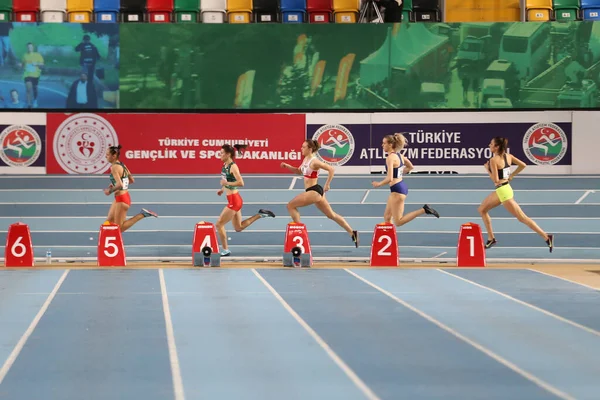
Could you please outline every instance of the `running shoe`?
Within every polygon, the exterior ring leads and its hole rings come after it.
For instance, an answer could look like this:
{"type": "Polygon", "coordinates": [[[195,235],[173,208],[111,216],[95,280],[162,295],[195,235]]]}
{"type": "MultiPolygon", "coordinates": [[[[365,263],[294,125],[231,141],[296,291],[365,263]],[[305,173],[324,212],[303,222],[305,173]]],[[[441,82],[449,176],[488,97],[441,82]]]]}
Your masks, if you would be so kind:
{"type": "Polygon", "coordinates": [[[359,235],[358,231],[353,231],[352,235],[352,239],[355,244],[356,248],[360,247],[359,246],[359,235]]]}
{"type": "Polygon", "coordinates": [[[548,245],[550,253],[552,253],[554,245],[554,235],[552,234],[548,234],[548,240],[546,240],[546,244],[548,245]]]}
{"type": "Polygon", "coordinates": [[[485,248],[488,249],[496,245],[497,243],[496,239],[494,238],[492,239],[487,241],[485,245],[485,248]]]}
{"type": "Polygon", "coordinates": [[[228,249],[223,249],[220,253],[219,252],[220,256],[224,257],[229,256],[231,255],[231,251],[228,249]]]}
{"type": "Polygon", "coordinates": [[[142,208],[141,214],[145,217],[154,217],[158,218],[158,215],[154,212],[151,211],[144,208],[142,208]]]}
{"type": "Polygon", "coordinates": [[[423,206],[423,208],[427,214],[433,215],[438,218],[440,217],[439,213],[434,209],[429,206],[427,204],[423,206]]]}
{"type": "Polygon", "coordinates": [[[270,218],[275,218],[275,214],[271,211],[270,210],[260,209],[258,212],[258,214],[262,217],[260,218],[272,217],[270,218]]]}

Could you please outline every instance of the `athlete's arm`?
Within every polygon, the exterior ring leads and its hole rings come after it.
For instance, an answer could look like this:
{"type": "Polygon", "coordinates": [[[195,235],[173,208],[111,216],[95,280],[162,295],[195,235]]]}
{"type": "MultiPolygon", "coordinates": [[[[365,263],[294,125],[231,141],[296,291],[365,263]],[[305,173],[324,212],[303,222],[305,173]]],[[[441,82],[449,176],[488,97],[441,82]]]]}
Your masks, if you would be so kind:
{"type": "Polygon", "coordinates": [[[324,163],[319,160],[315,158],[315,159],[311,162],[313,166],[313,169],[322,169],[328,172],[328,177],[323,188],[324,191],[329,191],[330,189],[330,184],[334,176],[334,169],[331,165],[324,163]]]}
{"type": "Polygon", "coordinates": [[[508,156],[512,159],[511,160],[510,164],[515,164],[518,166],[516,170],[510,175],[509,180],[511,180],[517,175],[525,169],[526,165],[524,162],[511,155],[508,156]]]}
{"type": "Polygon", "coordinates": [[[409,174],[414,168],[414,166],[411,161],[407,158],[401,155],[400,156],[404,161],[404,163],[405,167],[403,171],[403,174],[409,174]]]}
{"type": "Polygon", "coordinates": [[[498,166],[494,158],[493,157],[490,161],[490,176],[493,182],[497,185],[499,182],[498,170],[498,166]]]}
{"type": "MultiPolygon", "coordinates": [[[[231,167],[231,172],[234,176],[236,180],[235,182],[225,182],[226,185],[236,187],[242,187],[244,186],[244,182],[239,170],[238,166],[235,164],[231,167]]],[[[221,180],[222,185],[224,180],[221,180]]]]}
{"type": "Polygon", "coordinates": [[[119,190],[124,186],[120,177],[122,171],[122,167],[118,165],[112,165],[111,168],[111,173],[116,183],[115,187],[112,185],[104,192],[108,195],[119,190]]]}
{"type": "Polygon", "coordinates": [[[301,175],[302,175],[302,172],[300,168],[294,167],[286,163],[282,162],[281,165],[282,168],[285,168],[296,174],[301,175]]]}
{"type": "Polygon", "coordinates": [[[393,159],[391,155],[389,155],[386,159],[387,174],[386,178],[382,181],[376,182],[378,181],[373,181],[372,183],[373,187],[380,187],[390,183],[393,179],[393,159]]]}

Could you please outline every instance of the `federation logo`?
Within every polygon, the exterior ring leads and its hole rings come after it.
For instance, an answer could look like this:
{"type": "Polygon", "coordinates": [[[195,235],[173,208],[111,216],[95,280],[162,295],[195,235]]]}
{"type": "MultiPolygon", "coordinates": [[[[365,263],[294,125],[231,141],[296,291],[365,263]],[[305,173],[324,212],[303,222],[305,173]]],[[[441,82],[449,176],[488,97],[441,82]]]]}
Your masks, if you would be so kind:
{"type": "Polygon", "coordinates": [[[0,159],[7,165],[13,167],[27,167],[33,164],[40,156],[42,148],[42,142],[37,132],[31,127],[24,125],[12,125],[4,129],[0,134],[0,145],[1,143],[0,159]]]}
{"type": "Polygon", "coordinates": [[[70,174],[101,174],[107,171],[111,165],[105,160],[105,153],[108,147],[118,144],[118,137],[112,125],[105,119],[97,115],[88,113],[80,113],[67,118],[56,130],[53,145],[54,154],[59,165],[70,174]]]}
{"type": "Polygon", "coordinates": [[[529,160],[535,164],[540,165],[553,165],[559,162],[565,156],[568,146],[568,142],[567,137],[563,130],[557,125],[552,123],[539,123],[529,128],[525,134],[522,143],[524,152],[529,160]]]}
{"type": "Polygon", "coordinates": [[[324,125],[315,132],[312,139],[317,141],[320,145],[317,155],[319,159],[328,164],[334,166],[341,166],[347,163],[351,158],[354,152],[355,146],[355,142],[353,136],[349,130],[342,125],[324,125]]]}

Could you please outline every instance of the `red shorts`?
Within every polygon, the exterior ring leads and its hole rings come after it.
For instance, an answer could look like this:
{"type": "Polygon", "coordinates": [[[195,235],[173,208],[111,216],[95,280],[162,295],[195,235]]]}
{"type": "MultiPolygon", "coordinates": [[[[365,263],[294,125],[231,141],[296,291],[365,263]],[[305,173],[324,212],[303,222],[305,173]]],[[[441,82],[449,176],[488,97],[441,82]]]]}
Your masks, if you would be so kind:
{"type": "Polygon", "coordinates": [[[229,195],[227,195],[228,204],[227,207],[237,212],[241,210],[243,205],[243,201],[241,196],[240,195],[238,191],[237,193],[229,195]]]}
{"type": "Polygon", "coordinates": [[[124,194],[115,196],[115,201],[118,202],[126,203],[127,205],[131,205],[131,199],[128,191],[124,194]]]}

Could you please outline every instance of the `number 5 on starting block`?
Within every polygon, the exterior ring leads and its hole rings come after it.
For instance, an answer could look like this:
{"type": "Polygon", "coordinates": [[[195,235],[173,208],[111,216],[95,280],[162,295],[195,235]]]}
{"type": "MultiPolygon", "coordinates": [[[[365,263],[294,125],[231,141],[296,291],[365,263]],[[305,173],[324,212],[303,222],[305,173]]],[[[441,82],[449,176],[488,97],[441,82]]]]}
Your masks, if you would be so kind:
{"type": "Polygon", "coordinates": [[[481,227],[477,224],[473,223],[466,223],[461,226],[459,234],[457,249],[457,267],[486,267],[486,262],[485,250],[481,227]]]}
{"type": "Polygon", "coordinates": [[[394,225],[390,223],[382,223],[375,226],[370,257],[370,265],[373,267],[395,267],[399,266],[399,254],[398,250],[396,229],[394,225]]]}
{"type": "Polygon", "coordinates": [[[5,252],[4,256],[5,260],[5,267],[34,267],[34,255],[30,231],[28,225],[19,222],[9,226],[5,247],[5,252]]]}
{"type": "Polygon", "coordinates": [[[121,232],[119,225],[109,223],[105,223],[100,228],[97,259],[98,261],[98,266],[106,267],[113,266],[126,266],[126,259],[121,232]]]}

